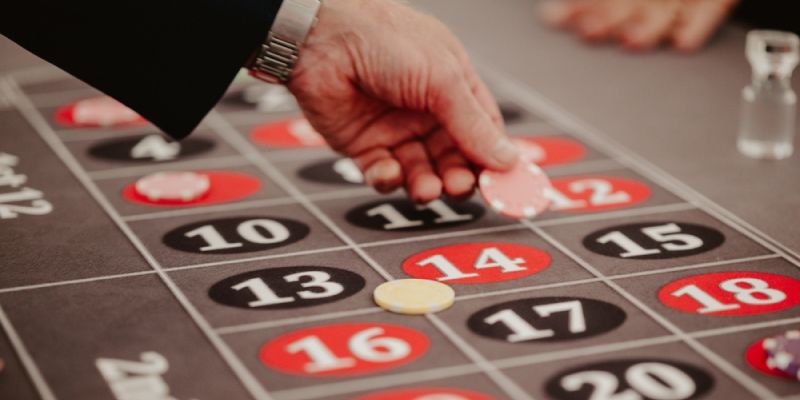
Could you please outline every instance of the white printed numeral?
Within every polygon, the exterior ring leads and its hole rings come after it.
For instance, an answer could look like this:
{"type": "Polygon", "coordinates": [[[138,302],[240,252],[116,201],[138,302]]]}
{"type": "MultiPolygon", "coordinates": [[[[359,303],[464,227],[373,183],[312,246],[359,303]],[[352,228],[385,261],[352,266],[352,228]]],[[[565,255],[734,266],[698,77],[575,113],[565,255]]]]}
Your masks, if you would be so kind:
{"type": "MultiPolygon", "coordinates": [[[[573,194],[580,194],[587,191],[591,191],[588,204],[594,206],[603,206],[628,203],[631,199],[630,195],[623,191],[614,191],[612,184],[607,181],[600,179],[582,179],[571,182],[568,187],[569,192],[573,194]]],[[[554,188],[547,190],[546,194],[552,202],[552,209],[557,210],[566,210],[586,207],[587,203],[585,200],[578,200],[572,199],[554,188]]]]}
{"type": "MultiPolygon", "coordinates": [[[[511,259],[496,247],[491,247],[482,250],[474,265],[477,270],[493,268],[500,268],[502,273],[506,273],[517,272],[527,270],[520,265],[525,263],[525,259],[519,258],[511,259]]],[[[424,267],[430,265],[437,269],[442,273],[442,277],[437,278],[438,281],[445,281],[476,277],[480,275],[474,272],[466,273],[461,270],[444,256],[438,254],[417,262],[417,266],[424,267]]]]}
{"type": "MultiPolygon", "coordinates": [[[[283,278],[286,282],[293,283],[301,281],[304,278],[310,278],[309,281],[301,283],[300,286],[307,289],[314,288],[322,289],[318,291],[303,290],[296,293],[299,298],[304,299],[316,299],[329,297],[338,295],[344,291],[344,287],[338,283],[330,281],[331,275],[322,271],[305,271],[284,276],[283,278]]],[[[256,307],[273,305],[287,303],[296,301],[294,297],[280,297],[260,278],[252,278],[231,287],[237,291],[245,289],[249,290],[257,299],[248,303],[249,307],[256,307]]]]}
{"type": "MultiPolygon", "coordinates": [[[[386,230],[391,230],[408,228],[425,225],[423,220],[412,220],[406,217],[391,204],[383,204],[367,211],[367,216],[381,216],[389,222],[382,227],[386,230]]],[[[435,224],[442,224],[472,220],[474,216],[459,214],[450,208],[447,204],[440,200],[435,200],[425,205],[421,205],[417,206],[417,210],[430,210],[439,216],[434,221],[435,224]]]]}
{"type": "Polygon", "coordinates": [[[42,199],[43,193],[37,190],[26,187],[16,192],[6,193],[0,194],[0,219],[12,219],[17,217],[21,214],[26,215],[42,215],[50,213],[53,209],[52,205],[49,201],[42,199]],[[6,204],[13,202],[21,202],[24,201],[31,201],[29,206],[6,204]]]}
{"type": "MultiPolygon", "coordinates": [[[[53,205],[48,201],[44,199],[41,191],[28,187],[24,187],[14,192],[0,193],[0,219],[11,219],[16,218],[20,215],[42,215],[49,214],[53,209],[53,205]],[[29,202],[29,204],[25,205],[10,204],[8,203],[29,202]]],[[[19,158],[8,153],[0,152],[0,187],[6,186],[14,188],[18,188],[27,182],[27,176],[23,174],[16,174],[12,168],[18,164],[19,158]]]]}
{"type": "Polygon", "coordinates": [[[685,286],[673,292],[672,296],[679,297],[687,295],[704,306],[696,311],[700,314],[721,312],[740,308],[742,304],[751,305],[768,305],[782,302],[787,298],[786,294],[780,290],[769,287],[769,283],[763,280],[755,278],[736,278],[726,280],[720,283],[719,287],[726,292],[734,294],[735,299],[741,304],[726,304],[715,298],[712,295],[693,284],[685,286]]]}
{"type": "Polygon", "coordinates": [[[12,219],[17,217],[20,215],[35,215],[33,216],[49,214],[53,209],[53,205],[48,201],[43,199],[31,201],[30,206],[9,205],[5,204],[0,204],[0,219],[12,219]]]}
{"type": "Polygon", "coordinates": [[[349,356],[339,357],[316,335],[307,336],[288,345],[286,349],[291,354],[302,352],[307,355],[310,360],[303,368],[307,373],[316,373],[352,367],[359,360],[376,363],[382,363],[395,361],[404,358],[410,354],[411,348],[409,344],[401,339],[390,337],[377,337],[385,333],[384,329],[379,327],[373,327],[361,331],[353,335],[348,341],[347,347],[350,352],[349,356]]]}
{"type": "MultiPolygon", "coordinates": [[[[291,234],[287,228],[277,221],[266,219],[257,219],[243,222],[239,224],[236,230],[239,236],[243,239],[251,243],[260,244],[270,244],[279,243],[289,239],[291,234]],[[269,233],[269,237],[263,235],[258,229],[262,229],[269,233]]],[[[205,225],[184,234],[188,238],[200,237],[208,244],[198,249],[201,251],[214,251],[242,247],[244,243],[238,242],[228,242],[218,231],[213,225],[205,225]]]]}
{"type": "Polygon", "coordinates": [[[180,144],[177,142],[169,142],[161,135],[153,134],[155,135],[149,135],[144,138],[131,149],[130,156],[135,159],[151,158],[156,161],[162,161],[173,160],[180,154],[181,148],[180,144]]]}
{"type": "Polygon", "coordinates": [[[589,400],[639,400],[646,398],[664,400],[683,400],[692,396],[696,390],[696,384],[692,378],[679,369],[667,364],[655,362],[646,362],[633,365],[625,371],[625,380],[630,388],[617,393],[620,383],[615,375],[606,371],[583,371],[568,375],[561,379],[560,383],[563,388],[569,391],[579,391],[586,385],[592,386],[593,390],[589,400]]]}
{"type": "MultiPolygon", "coordinates": [[[[484,322],[491,325],[499,322],[504,324],[512,333],[505,339],[512,343],[546,338],[554,336],[555,332],[550,329],[540,330],[533,326],[514,311],[510,309],[506,309],[500,311],[485,318],[484,322]]],[[[569,317],[568,329],[570,333],[580,333],[586,331],[586,324],[582,305],[580,301],[575,300],[571,301],[533,306],[533,310],[540,316],[546,318],[557,312],[569,312],[569,317]]]]}
{"type": "Polygon", "coordinates": [[[2,164],[0,164],[0,186],[9,186],[14,188],[18,188],[23,184],[27,182],[27,176],[22,174],[15,174],[14,171],[9,168],[5,170],[2,164]]]}
{"type": "Polygon", "coordinates": [[[134,361],[105,358],[98,358],[95,363],[101,374],[108,384],[116,400],[176,400],[169,393],[169,388],[162,376],[169,368],[168,361],[160,354],[156,352],[145,352],[140,355],[141,361],[134,361]]]}
{"type": "MultiPolygon", "coordinates": [[[[681,233],[681,227],[674,223],[667,223],[669,224],[647,227],[641,230],[644,234],[656,242],[661,243],[661,247],[668,251],[686,251],[700,248],[704,243],[701,239],[693,235],[681,233]]],[[[625,251],[619,255],[625,258],[643,256],[661,253],[661,249],[646,249],[620,231],[612,231],[596,239],[601,244],[614,243],[625,251]]]]}

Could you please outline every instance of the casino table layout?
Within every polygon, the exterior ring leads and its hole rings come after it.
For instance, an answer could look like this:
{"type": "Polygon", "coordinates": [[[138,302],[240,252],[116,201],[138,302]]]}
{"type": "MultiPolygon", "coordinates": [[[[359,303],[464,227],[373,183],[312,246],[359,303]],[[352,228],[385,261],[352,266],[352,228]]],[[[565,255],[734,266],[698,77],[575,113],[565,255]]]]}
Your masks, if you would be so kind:
{"type": "Polygon", "coordinates": [[[139,116],[4,40],[0,41],[0,378],[0,399],[232,400],[237,399],[475,400],[498,399],[800,399],[800,382],[767,366],[762,340],[800,326],[800,225],[798,219],[800,168],[797,156],[783,162],[758,162],[741,157],[734,149],[740,91],[750,75],[743,53],[745,26],[727,25],[704,52],[689,56],[660,51],[635,56],[610,46],[587,46],[565,33],[547,30],[533,19],[535,1],[436,0],[413,3],[444,20],[466,44],[504,111],[510,134],[539,150],[537,161],[553,181],[550,210],[532,220],[516,221],[496,215],[478,196],[461,203],[443,199],[424,205],[411,204],[399,193],[383,196],[364,186],[355,165],[330,151],[281,89],[253,89],[255,82],[241,77],[191,137],[179,143],[170,142],[139,116]],[[373,304],[372,292],[380,283],[399,278],[429,279],[449,284],[457,294],[454,306],[439,313],[411,316],[387,312],[373,304]],[[134,187],[139,178],[161,171],[191,171],[209,176],[210,192],[186,204],[145,198],[134,187]]]}

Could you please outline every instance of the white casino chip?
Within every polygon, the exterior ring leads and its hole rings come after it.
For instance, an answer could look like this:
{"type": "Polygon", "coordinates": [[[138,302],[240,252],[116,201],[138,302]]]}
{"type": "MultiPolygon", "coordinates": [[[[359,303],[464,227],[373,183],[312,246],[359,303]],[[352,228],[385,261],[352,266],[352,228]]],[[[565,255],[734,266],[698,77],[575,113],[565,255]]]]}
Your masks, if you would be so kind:
{"type": "Polygon", "coordinates": [[[452,288],[445,284],[436,281],[424,279],[401,279],[383,283],[376,288],[373,293],[374,301],[383,309],[396,313],[412,315],[431,313],[443,310],[450,307],[454,302],[455,294],[452,288]]]}
{"type": "Polygon", "coordinates": [[[210,188],[210,182],[208,176],[199,173],[191,172],[159,172],[144,177],[138,180],[135,185],[136,193],[152,201],[158,201],[162,200],[187,202],[198,199],[207,194],[210,188]]]}

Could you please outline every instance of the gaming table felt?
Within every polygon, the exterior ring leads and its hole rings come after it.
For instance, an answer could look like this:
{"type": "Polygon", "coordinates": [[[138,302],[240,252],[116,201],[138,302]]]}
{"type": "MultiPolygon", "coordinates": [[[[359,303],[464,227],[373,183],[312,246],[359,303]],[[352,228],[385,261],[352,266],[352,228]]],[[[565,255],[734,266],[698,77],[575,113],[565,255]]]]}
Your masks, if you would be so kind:
{"type": "MultiPolygon", "coordinates": [[[[436,0],[415,3],[446,21],[467,45],[509,116],[509,132],[516,136],[580,143],[579,159],[545,167],[566,192],[575,180],[610,182],[629,196],[619,207],[552,211],[531,222],[515,223],[486,211],[478,197],[466,203],[440,203],[418,211],[398,194],[384,198],[350,181],[334,166],[335,156],[324,148],[281,148],[250,135],[256,127],[295,117],[295,113],[262,114],[239,102],[237,86],[183,146],[180,159],[160,162],[129,158],[129,149],[156,132],[148,125],[97,129],[65,125],[57,116],[65,105],[99,94],[4,41],[0,42],[0,152],[15,156],[0,159],[43,197],[31,209],[3,208],[15,216],[0,219],[0,356],[6,364],[0,375],[0,399],[176,398],[181,399],[424,399],[423,393],[448,393],[451,399],[584,399],[611,383],[612,392],[651,398],[797,398],[800,384],[765,370],[758,343],[765,337],[799,326],[800,278],[796,218],[798,157],[778,163],[755,162],[739,156],[734,147],[739,94],[750,73],[743,56],[744,28],[728,25],[704,52],[687,57],[663,51],[634,56],[609,46],[588,47],[567,34],[546,30],[533,19],[534,4],[527,1],[436,0]],[[461,268],[475,268],[477,253],[491,247],[514,257],[478,271],[475,279],[450,280],[459,298],[450,310],[420,318],[390,314],[373,306],[370,290],[385,279],[417,276],[422,259],[443,254],[461,268]],[[217,171],[225,191],[218,201],[179,207],[148,204],[126,190],[139,176],[166,169],[217,171]],[[281,283],[290,273],[325,273],[343,292],[320,300],[298,297],[296,287],[281,283]],[[307,352],[311,336],[320,340],[343,362],[326,373],[308,371],[309,361],[286,349],[302,340],[307,352]],[[230,288],[255,277],[276,286],[291,306],[248,307],[254,299],[230,288]],[[703,242],[688,250],[672,251],[665,243],[644,238],[642,228],[673,225],[703,242]],[[276,221],[289,230],[281,243],[247,242],[238,228],[258,218],[276,221]],[[539,330],[538,339],[511,341],[510,331],[486,321],[512,311],[539,330]],[[376,330],[408,351],[352,351],[353,336],[376,330]],[[242,246],[204,251],[191,233],[210,225],[242,246]],[[705,312],[681,295],[692,285],[716,296],[731,310],[705,312]],[[624,258],[619,248],[598,245],[612,232],[625,233],[651,254],[624,258]],[[388,230],[373,210],[389,205],[420,227],[388,230]]],[[[441,279],[443,270],[427,270],[426,278],[441,279]]],[[[275,233],[261,226],[255,239],[275,233]]],[[[15,191],[0,185],[0,197],[15,191]]]]}

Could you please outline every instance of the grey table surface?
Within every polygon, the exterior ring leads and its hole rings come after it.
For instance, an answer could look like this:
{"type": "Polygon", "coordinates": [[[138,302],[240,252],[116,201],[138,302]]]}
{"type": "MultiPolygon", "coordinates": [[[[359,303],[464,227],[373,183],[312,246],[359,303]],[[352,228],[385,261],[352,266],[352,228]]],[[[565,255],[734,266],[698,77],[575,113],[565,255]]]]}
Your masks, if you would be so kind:
{"type": "MultiPolygon", "coordinates": [[[[746,27],[728,24],[703,51],[693,55],[680,55],[665,49],[642,54],[632,54],[610,45],[593,46],[582,43],[569,34],[548,29],[535,19],[535,0],[417,0],[412,3],[445,21],[478,60],[534,89],[596,129],[635,152],[705,196],[796,252],[800,252],[800,189],[800,154],[782,162],[759,162],[740,156],[735,146],[741,88],[749,81],[750,69],[743,52],[746,27]]],[[[17,73],[31,67],[41,68],[41,62],[6,39],[0,37],[0,73],[17,73]]],[[[793,87],[800,93],[800,79],[793,79],[793,87]]]]}
{"type": "MultiPolygon", "coordinates": [[[[795,251],[800,247],[800,153],[782,162],[761,162],[748,159],[738,153],[735,145],[741,90],[750,78],[750,68],[744,56],[744,41],[747,27],[730,24],[722,29],[706,49],[694,55],[681,55],[665,49],[644,54],[632,54],[611,45],[587,45],[570,34],[549,29],[535,18],[536,1],[528,0],[427,0],[416,3],[446,22],[475,56],[536,90],[587,123],[643,157],[757,228],[795,251]]],[[[800,92],[800,80],[796,76],[793,82],[794,90],[800,92]]]]}

